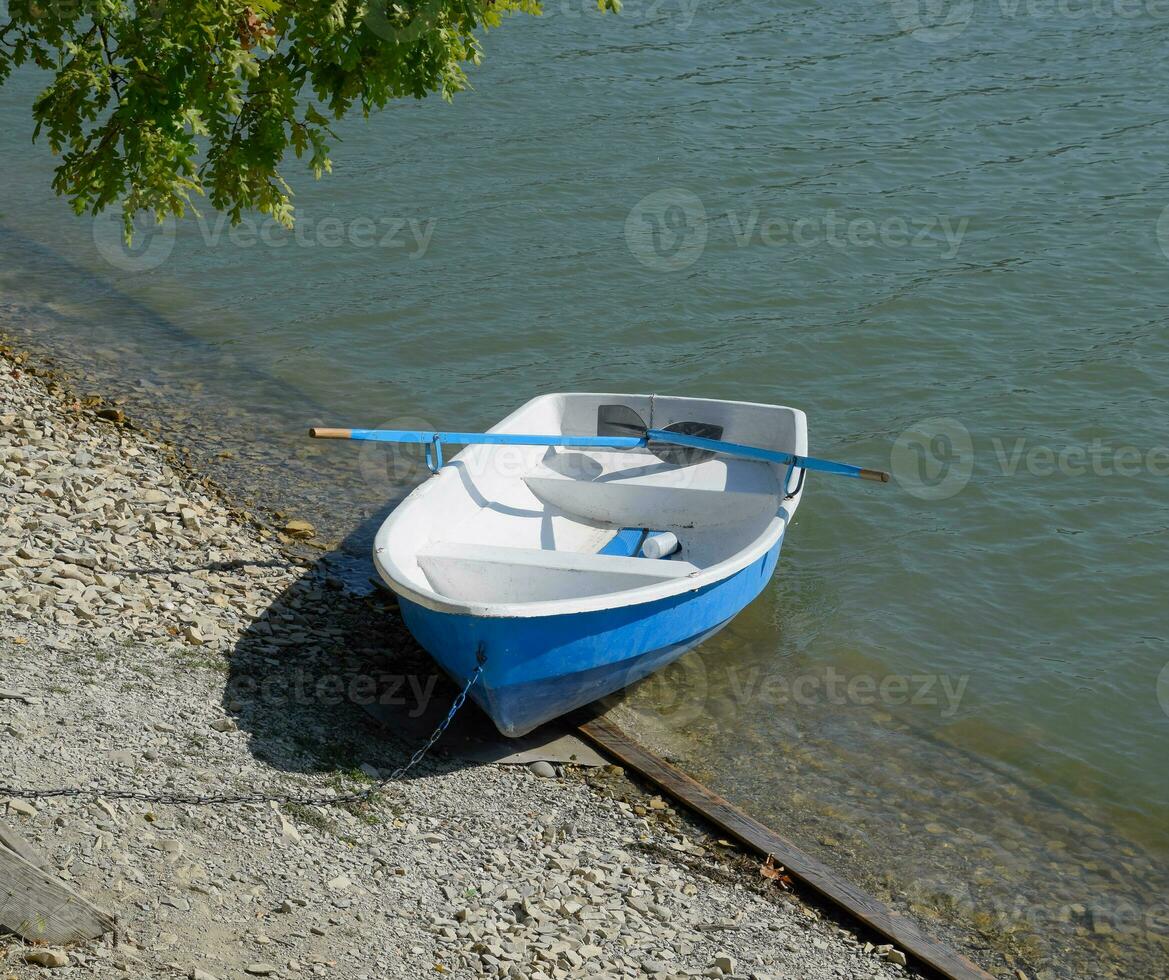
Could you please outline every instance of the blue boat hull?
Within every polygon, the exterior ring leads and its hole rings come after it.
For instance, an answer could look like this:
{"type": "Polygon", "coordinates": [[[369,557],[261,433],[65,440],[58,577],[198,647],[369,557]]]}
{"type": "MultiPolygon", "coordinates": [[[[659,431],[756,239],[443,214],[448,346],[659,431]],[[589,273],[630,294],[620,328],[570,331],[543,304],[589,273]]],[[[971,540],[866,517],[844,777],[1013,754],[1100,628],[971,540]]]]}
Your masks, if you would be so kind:
{"type": "Polygon", "coordinates": [[[518,737],[548,721],[634,683],[676,659],[719,630],[762,591],[772,575],[782,546],[782,535],[769,552],[735,574],[696,591],[648,603],[576,614],[518,618],[488,618],[434,611],[400,596],[400,604],[405,623],[419,642],[454,681],[462,686],[474,668],[480,643],[487,657],[485,672],[470,694],[505,736],[518,737]]]}

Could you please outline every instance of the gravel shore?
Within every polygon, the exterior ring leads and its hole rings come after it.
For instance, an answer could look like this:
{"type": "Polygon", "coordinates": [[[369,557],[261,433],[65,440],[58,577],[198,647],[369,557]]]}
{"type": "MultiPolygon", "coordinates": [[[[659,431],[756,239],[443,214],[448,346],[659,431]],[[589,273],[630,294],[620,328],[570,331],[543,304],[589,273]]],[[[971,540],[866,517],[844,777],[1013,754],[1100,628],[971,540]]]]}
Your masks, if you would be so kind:
{"type": "Polygon", "coordinates": [[[292,521],[281,535],[248,518],[184,467],[175,452],[136,433],[114,406],[80,403],[61,381],[39,376],[8,351],[0,371],[0,784],[78,786],[201,795],[260,793],[328,796],[373,787],[370,802],[335,806],[260,803],[228,806],[173,805],[92,797],[0,801],[0,818],[40,848],[60,880],[119,918],[119,933],[47,956],[16,938],[0,935],[0,978],[65,975],[216,978],[320,976],[351,978],[494,975],[537,980],[582,976],[857,978],[909,976],[899,951],[866,942],[758,872],[758,862],[717,841],[617,770],[557,769],[546,779],[526,767],[461,764],[435,752],[403,781],[374,785],[415,748],[375,725],[353,695],[355,680],[384,680],[387,663],[433,699],[451,697],[405,633],[391,601],[347,593],[324,559],[306,558],[290,545],[313,530],[292,521]]]}

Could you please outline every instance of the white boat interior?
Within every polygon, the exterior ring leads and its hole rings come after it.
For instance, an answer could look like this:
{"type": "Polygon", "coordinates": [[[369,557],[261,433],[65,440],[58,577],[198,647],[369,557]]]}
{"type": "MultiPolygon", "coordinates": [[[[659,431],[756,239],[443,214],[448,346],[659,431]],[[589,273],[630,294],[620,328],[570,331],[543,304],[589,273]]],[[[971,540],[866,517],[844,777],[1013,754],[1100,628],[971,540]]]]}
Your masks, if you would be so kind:
{"type": "MultiPolygon", "coordinates": [[[[463,450],[398,506],[377,535],[374,555],[380,572],[394,590],[433,609],[491,616],[547,615],[642,602],[702,587],[745,567],[774,545],[797,506],[802,488],[801,472],[781,465],[718,455],[684,466],[664,461],[646,449],[611,449],[473,444],[463,450]],[[647,535],[669,531],[677,537],[678,549],[666,558],[642,557],[640,549],[647,535]]],[[[657,429],[680,421],[699,421],[722,426],[724,440],[799,454],[807,453],[806,420],[798,409],[749,403],[641,395],[576,393],[544,395],[527,403],[490,431],[595,437],[600,405],[625,404],[657,429]]]]}

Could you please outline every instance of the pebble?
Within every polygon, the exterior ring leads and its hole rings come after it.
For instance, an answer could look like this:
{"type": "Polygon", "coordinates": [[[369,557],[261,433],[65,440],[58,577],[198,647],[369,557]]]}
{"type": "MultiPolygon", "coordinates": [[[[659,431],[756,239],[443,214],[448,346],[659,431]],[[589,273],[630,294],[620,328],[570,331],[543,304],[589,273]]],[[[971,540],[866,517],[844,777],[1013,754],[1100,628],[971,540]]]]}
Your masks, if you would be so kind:
{"type": "Polygon", "coordinates": [[[7,800],[6,804],[12,811],[20,815],[28,818],[35,817],[38,812],[35,806],[22,800],[7,800]]]}
{"type": "Polygon", "coordinates": [[[544,760],[539,760],[529,763],[528,767],[531,772],[537,776],[543,778],[555,778],[557,774],[554,766],[550,763],[544,760]]]}
{"type": "Polygon", "coordinates": [[[64,950],[50,949],[38,949],[24,953],[24,962],[49,969],[64,968],[69,966],[70,962],[68,954],[64,950]]]}
{"type": "Polygon", "coordinates": [[[316,532],[315,527],[307,521],[298,519],[294,519],[286,522],[281,529],[283,533],[292,537],[306,539],[312,538],[316,532]]]}

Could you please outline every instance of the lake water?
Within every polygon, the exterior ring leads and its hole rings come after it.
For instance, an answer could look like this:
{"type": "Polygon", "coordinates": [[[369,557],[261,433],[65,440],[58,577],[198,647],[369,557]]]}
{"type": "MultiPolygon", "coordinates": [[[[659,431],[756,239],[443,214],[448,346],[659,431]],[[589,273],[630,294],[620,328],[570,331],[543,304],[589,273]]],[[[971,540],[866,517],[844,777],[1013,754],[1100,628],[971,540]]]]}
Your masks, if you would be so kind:
{"type": "Polygon", "coordinates": [[[246,495],[299,511],[362,557],[372,517],[422,478],[418,468],[351,446],[305,445],[307,423],[484,428],[532,395],[560,389],[664,392],[790,404],[806,409],[813,453],[895,471],[889,487],[812,476],[773,583],[723,634],[613,704],[618,723],[1003,976],[1169,976],[1169,622],[1165,611],[1169,568],[1169,173],[1168,9],[1150,2],[878,3],[842,10],[819,4],[628,2],[621,17],[600,17],[586,0],[563,0],[540,19],[514,19],[486,38],[487,61],[455,104],[411,103],[341,125],[334,175],[317,184],[295,172],[300,230],[292,236],[259,221],[232,232],[217,215],[142,232],[131,252],[120,246],[115,220],[76,218],[47,190],[52,158],[28,141],[35,76],[21,73],[0,95],[4,182],[0,198],[0,328],[55,351],[63,365],[157,422],[246,495]]]}

